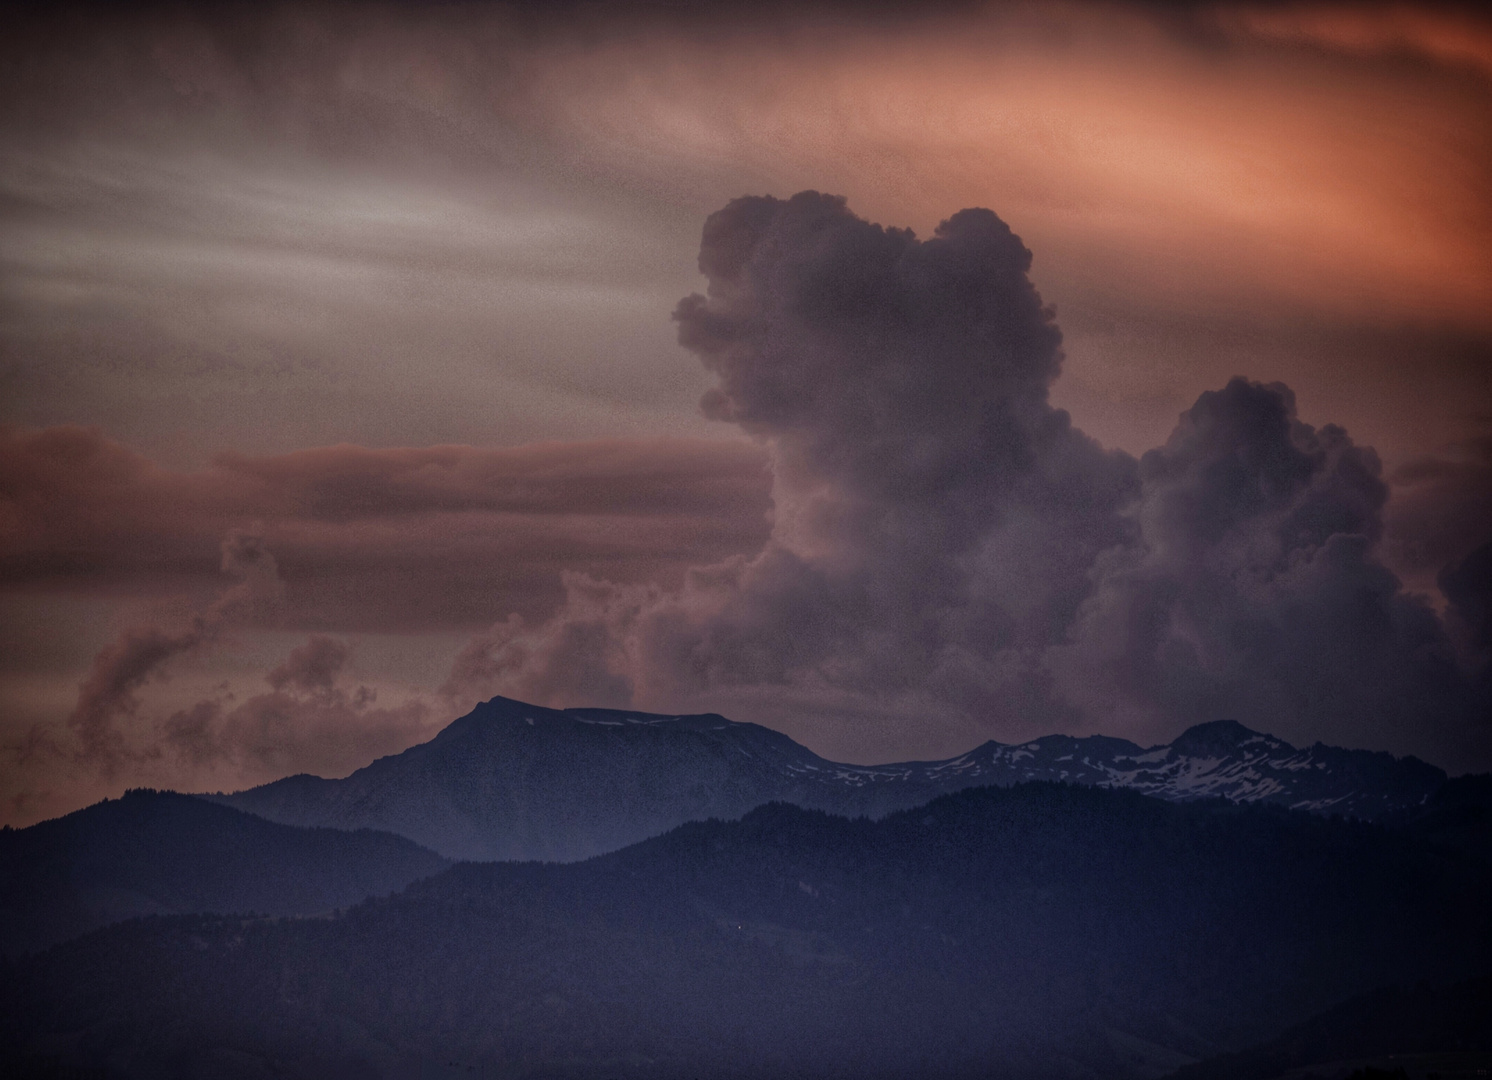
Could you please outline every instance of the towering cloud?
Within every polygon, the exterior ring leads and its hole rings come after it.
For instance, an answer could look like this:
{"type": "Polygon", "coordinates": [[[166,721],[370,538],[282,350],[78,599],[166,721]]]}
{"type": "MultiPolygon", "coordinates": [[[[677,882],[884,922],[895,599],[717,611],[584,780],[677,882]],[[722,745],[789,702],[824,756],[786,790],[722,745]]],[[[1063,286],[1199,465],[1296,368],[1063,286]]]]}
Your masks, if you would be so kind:
{"type": "Polygon", "coordinates": [[[974,706],[995,694],[1025,694],[1039,650],[1053,642],[1089,588],[1084,572],[1099,551],[1122,540],[1128,526],[1116,513],[1135,493],[1135,464],[1126,455],[1105,453],[1047,402],[1048,388],[1060,372],[1060,333],[1026,275],[1032,255],[1002,221],[985,209],[957,213],[925,243],[906,230],[880,228],[853,216],[841,199],[806,192],[789,200],[741,199],[709,218],[699,260],[710,294],[687,298],[676,311],[681,339],[720,379],[702,407],[767,442],[774,461],[777,522],[772,541],[720,610],[669,644],[681,669],[717,682],[791,682],[806,679],[850,693],[904,694],[931,688],[940,697],[974,706]]]}
{"type": "Polygon", "coordinates": [[[1453,649],[1435,614],[1421,598],[1408,596],[1374,555],[1387,493],[1376,455],[1330,424],[1318,431],[1298,420],[1289,388],[1234,379],[1224,390],[1205,393],[1182,418],[1170,441],[1141,458],[1141,497],[1131,511],[1140,529],[1134,543],[1104,553],[1093,570],[1098,587],[1069,632],[1071,643],[1052,654],[1064,691],[1104,728],[1164,728],[1188,717],[1229,717],[1291,737],[1415,749],[1444,760],[1468,753],[1470,698],[1453,649]]]}
{"type": "Polygon", "coordinates": [[[944,719],[1010,735],[1059,727],[1157,738],[1185,724],[1230,717],[1298,739],[1320,737],[1468,761],[1483,751],[1472,688],[1435,611],[1405,591],[1375,557],[1388,492],[1376,455],[1331,424],[1318,430],[1298,420],[1290,389],[1238,379],[1196,401],[1165,446],[1135,459],[1100,448],[1047,401],[1062,360],[1058,327],[1027,277],[1032,254],[991,211],[962,210],[925,239],[858,219],[841,199],[807,191],[790,199],[740,198],[707,220],[699,262],[710,288],[677,306],[680,339],[719,379],[701,403],[708,416],[735,423],[766,445],[773,467],[774,532],[760,554],[696,569],[680,592],[647,592],[574,577],[561,614],[538,626],[511,619],[468,647],[447,691],[511,690],[556,701],[605,700],[676,707],[687,701],[944,719]]]}

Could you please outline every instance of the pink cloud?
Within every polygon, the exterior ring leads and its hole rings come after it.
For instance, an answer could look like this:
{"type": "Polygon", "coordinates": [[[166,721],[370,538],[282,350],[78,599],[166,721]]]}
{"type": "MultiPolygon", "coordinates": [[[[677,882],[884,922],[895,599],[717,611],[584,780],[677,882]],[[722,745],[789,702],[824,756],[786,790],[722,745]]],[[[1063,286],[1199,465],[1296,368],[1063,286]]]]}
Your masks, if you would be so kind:
{"type": "Polygon", "coordinates": [[[167,628],[155,625],[136,625],[127,628],[97,655],[79,690],[78,702],[67,724],[78,740],[77,755],[110,771],[118,761],[132,755],[116,722],[122,716],[134,716],[139,704],[137,693],[152,678],[159,677],[168,661],[209,644],[230,620],[240,619],[258,608],[278,600],[282,592],[275,561],[256,533],[234,530],[220,544],[222,570],[239,580],[181,627],[167,628]]]}
{"type": "Polygon", "coordinates": [[[173,713],[157,726],[157,746],[208,776],[223,776],[230,787],[244,777],[263,779],[301,770],[330,775],[342,774],[376,757],[401,750],[419,738],[433,710],[417,697],[394,707],[377,706],[378,692],[361,683],[350,688],[344,675],[350,652],[345,642],[323,635],[313,635],[265,677],[272,690],[236,702],[230,693],[208,698],[173,713]]]}
{"type": "Polygon", "coordinates": [[[0,428],[0,589],[145,596],[210,594],[218,585],[221,537],[254,523],[277,561],[285,602],[273,615],[282,626],[329,630],[413,630],[479,626],[509,612],[540,616],[561,601],[560,570],[596,573],[614,581],[680,580],[686,567],[759,548],[768,533],[769,481],[762,450],[744,442],[643,439],[493,448],[462,446],[374,449],[346,445],[310,449],[273,457],[219,456],[206,468],[189,472],[164,469],[93,428],[61,427],[35,431],[0,428]]]}

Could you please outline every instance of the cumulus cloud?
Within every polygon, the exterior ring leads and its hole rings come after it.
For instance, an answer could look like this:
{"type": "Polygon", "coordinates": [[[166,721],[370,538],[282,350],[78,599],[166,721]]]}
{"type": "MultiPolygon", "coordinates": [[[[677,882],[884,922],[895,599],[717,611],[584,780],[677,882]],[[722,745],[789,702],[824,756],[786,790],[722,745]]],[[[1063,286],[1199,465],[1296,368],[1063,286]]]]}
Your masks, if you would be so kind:
{"type": "Polygon", "coordinates": [[[630,645],[639,617],[657,607],[663,595],[656,586],[620,586],[571,571],[562,575],[567,597],[560,616],[532,623],[515,614],[472,638],[457,655],[441,693],[459,709],[500,692],[532,702],[564,701],[603,707],[626,706],[633,698],[633,659],[630,645]]]}
{"type": "Polygon", "coordinates": [[[1463,757],[1473,749],[1469,697],[1454,649],[1434,612],[1423,599],[1405,594],[1398,579],[1374,557],[1388,490],[1376,455],[1330,424],[1318,430],[1298,420],[1289,388],[1234,379],[1224,390],[1205,393],[1185,415],[1167,444],[1141,458],[1141,496],[1130,511],[1140,529],[1134,543],[1105,552],[1093,569],[1097,587],[1051,660],[1063,692],[1106,729],[1165,731],[1182,719],[1231,717],[1295,740],[1412,748],[1441,760],[1463,757]]]}
{"type": "Polygon", "coordinates": [[[970,724],[1007,737],[1062,727],[1159,738],[1191,723],[1228,717],[1306,742],[1315,737],[1467,761],[1486,750],[1465,668],[1434,609],[1406,592],[1377,556],[1388,492],[1377,456],[1333,424],[1316,429],[1298,419],[1289,388],[1236,379],[1187,410],[1167,444],[1136,460],[1096,445],[1047,400],[1062,359],[1055,318],[1029,281],[1030,252],[991,211],[963,210],[926,239],[858,219],[841,199],[807,191],[789,199],[739,198],[706,222],[699,261],[709,292],[684,299],[676,311],[681,340],[719,380],[701,406],[763,442],[773,466],[774,531],[759,554],[697,567],[681,589],[647,592],[574,577],[565,607],[551,621],[508,620],[472,643],[455,668],[447,692],[504,690],[562,704],[591,700],[676,707],[687,702],[854,712],[970,724]]]}
{"type": "Polygon", "coordinates": [[[807,676],[848,691],[898,694],[937,684],[944,695],[978,694],[1050,641],[1088,589],[1084,572],[1098,551],[1119,541],[1127,527],[1115,512],[1132,494],[1135,464],[1126,454],[1105,452],[1048,403],[1048,389],[1060,371],[1060,332],[1027,276],[1032,255],[989,210],[961,211],[923,242],[906,230],[884,229],[853,216],[842,199],[809,192],[785,201],[743,198],[710,218],[705,229],[699,266],[710,282],[709,295],[689,297],[676,310],[681,339],[720,380],[702,402],[707,415],[737,423],[767,444],[773,459],[776,529],[764,554],[743,571],[735,596],[695,628],[673,627],[667,646],[687,669],[714,680],[791,683],[807,676]]]}
{"type": "Polygon", "coordinates": [[[450,714],[416,695],[388,704],[380,703],[378,691],[349,674],[350,648],[344,640],[313,634],[265,676],[269,691],[242,696],[225,684],[186,707],[169,710],[151,706],[139,693],[148,682],[169,677],[172,660],[219,646],[226,622],[213,623],[205,613],[179,631],[149,626],[131,627],[100,653],[80,692],[78,706],[66,728],[36,727],[22,745],[7,748],[0,770],[8,812],[32,817],[31,807],[56,804],[58,783],[102,796],[122,782],[161,784],[189,790],[242,788],[305,770],[325,776],[343,775],[379,756],[396,753],[430,735],[450,714]]]}

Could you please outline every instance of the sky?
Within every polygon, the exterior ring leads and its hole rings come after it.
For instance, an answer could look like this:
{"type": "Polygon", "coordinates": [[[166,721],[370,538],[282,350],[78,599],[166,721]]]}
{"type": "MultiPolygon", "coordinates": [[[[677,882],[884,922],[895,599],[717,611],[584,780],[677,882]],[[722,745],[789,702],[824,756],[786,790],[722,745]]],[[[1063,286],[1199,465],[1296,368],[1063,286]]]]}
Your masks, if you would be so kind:
{"type": "Polygon", "coordinates": [[[1161,743],[1194,723],[1230,718],[1287,739],[1415,754],[1457,773],[1492,766],[1492,23],[1469,7],[1397,4],[286,4],[15,6],[0,34],[0,821],[23,826],[135,786],[230,791],[301,771],[335,777],[422,740],[493,693],[551,705],[714,712],[779,728],[828,758],[865,763],[935,758],[1060,731],[1161,743]]]}

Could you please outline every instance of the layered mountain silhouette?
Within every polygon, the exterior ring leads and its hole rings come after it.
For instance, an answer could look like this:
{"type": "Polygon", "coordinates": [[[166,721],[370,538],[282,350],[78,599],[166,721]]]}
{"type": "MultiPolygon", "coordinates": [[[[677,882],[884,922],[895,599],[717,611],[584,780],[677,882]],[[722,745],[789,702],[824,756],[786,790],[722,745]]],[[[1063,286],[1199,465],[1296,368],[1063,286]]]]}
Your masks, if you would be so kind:
{"type": "Polygon", "coordinates": [[[465,863],[327,919],[274,920],[189,916],[127,922],[11,964],[0,981],[0,1051],[21,1062],[65,1052],[69,1067],[107,1064],[118,1077],[443,1077],[710,1078],[881,1077],[1148,1078],[1257,1043],[1370,988],[1401,984],[1443,985],[1484,975],[1492,958],[1492,865],[1382,826],[1260,805],[1164,802],[1132,792],[1039,783],[969,790],[872,822],[772,803],[733,822],[696,822],[606,856],[574,864],[465,863]]]}
{"type": "Polygon", "coordinates": [[[877,817],[971,787],[1041,780],[1131,790],[1173,801],[1220,797],[1373,820],[1422,806],[1446,781],[1446,773],[1417,759],[1316,745],[1302,750],[1228,720],[1197,725],[1167,745],[1144,748],[1120,738],[1052,736],[1013,746],[991,741],[951,760],[867,766],[836,763],[820,757],[780,732],[714,715],[669,716],[588,708],[554,710],[496,697],[449,725],[431,741],[381,759],[341,780],[300,775],[231,795],[206,796],[275,821],[294,825],[379,829],[405,836],[452,859],[576,860],[619,848],[692,820],[736,818],[773,800],[850,816],[877,817]]]}
{"type": "Polygon", "coordinates": [[[268,915],[304,915],[328,912],[375,895],[385,895],[450,865],[446,859],[402,837],[366,830],[305,829],[283,825],[188,795],[135,789],[125,795],[25,829],[0,831],[0,953],[11,955],[36,950],[107,924],[138,916],[194,912],[255,912],[268,915]]]}
{"type": "Polygon", "coordinates": [[[1351,998],[1255,1047],[1183,1067],[1171,1080],[1275,1080],[1279,1077],[1326,1077],[1365,1076],[1371,1068],[1381,1077],[1480,1077],[1492,1075],[1492,976],[1444,985],[1388,986],[1351,998]]]}

